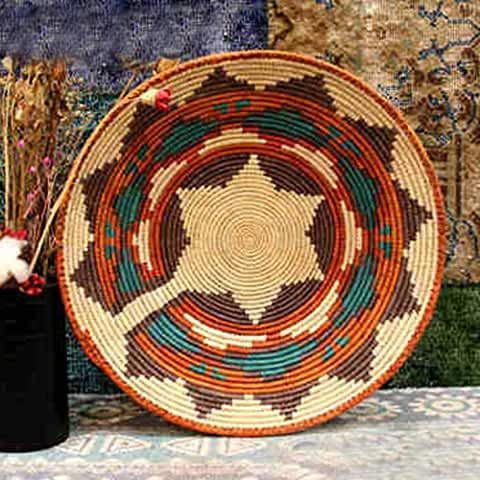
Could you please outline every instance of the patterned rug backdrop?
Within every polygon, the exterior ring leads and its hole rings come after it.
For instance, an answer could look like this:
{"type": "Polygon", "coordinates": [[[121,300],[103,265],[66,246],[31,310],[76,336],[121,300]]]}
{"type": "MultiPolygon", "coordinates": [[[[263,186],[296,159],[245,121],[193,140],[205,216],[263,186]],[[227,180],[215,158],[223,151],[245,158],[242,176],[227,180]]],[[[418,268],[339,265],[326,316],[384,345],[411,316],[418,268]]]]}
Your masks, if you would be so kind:
{"type": "Polygon", "coordinates": [[[424,143],[440,178],[448,209],[449,219],[449,260],[446,275],[447,282],[480,283],[480,115],[478,111],[480,90],[480,2],[472,0],[398,0],[391,2],[384,0],[306,0],[269,0],[269,44],[271,48],[307,53],[339,65],[364,79],[402,110],[424,143]]]}
{"type": "Polygon", "coordinates": [[[48,58],[65,56],[73,61],[72,70],[86,80],[87,86],[100,91],[116,91],[124,85],[128,75],[123,62],[132,60],[144,62],[154,61],[160,57],[177,58],[184,60],[216,52],[252,49],[265,47],[267,25],[264,0],[28,0],[7,0],[0,3],[0,55],[19,55],[25,58],[39,57],[48,58]]]}

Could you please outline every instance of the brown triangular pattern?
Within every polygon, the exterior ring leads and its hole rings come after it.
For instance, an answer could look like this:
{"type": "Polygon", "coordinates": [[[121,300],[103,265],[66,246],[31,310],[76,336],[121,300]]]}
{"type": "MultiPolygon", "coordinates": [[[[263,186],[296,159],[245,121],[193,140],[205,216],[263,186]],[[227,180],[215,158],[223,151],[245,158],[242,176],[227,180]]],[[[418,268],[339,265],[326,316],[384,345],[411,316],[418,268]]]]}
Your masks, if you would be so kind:
{"type": "Polygon", "coordinates": [[[403,316],[405,314],[414,311],[419,312],[421,308],[413,294],[414,286],[412,280],[412,274],[407,269],[408,260],[402,256],[399,276],[396,282],[394,290],[387,307],[381,318],[381,323],[387,322],[403,316]]]}
{"type": "Polygon", "coordinates": [[[408,191],[401,187],[398,181],[394,182],[397,193],[397,197],[400,204],[400,208],[403,220],[404,230],[404,243],[402,247],[407,248],[410,242],[414,241],[422,225],[427,221],[433,218],[432,213],[418,203],[416,199],[411,198],[408,191]]]}
{"type": "Polygon", "coordinates": [[[191,176],[185,179],[180,188],[189,189],[195,189],[203,186],[214,187],[225,187],[228,182],[236,175],[238,174],[249,160],[249,154],[240,153],[240,154],[229,155],[214,159],[207,164],[196,169],[191,176]]]}
{"type": "Polygon", "coordinates": [[[308,300],[318,289],[321,283],[320,280],[311,279],[294,284],[284,285],[276,299],[272,303],[265,311],[261,318],[260,323],[264,323],[274,321],[286,316],[294,312],[308,301],[308,300]]]}
{"type": "MultiPolygon", "coordinates": [[[[121,140],[123,144],[121,151],[120,150],[122,156],[127,152],[131,144],[138,140],[139,137],[142,137],[146,129],[151,125],[157,122],[168,113],[151,106],[138,101],[136,104],[135,111],[128,125],[128,130],[126,135],[121,140]]],[[[171,105],[168,112],[171,112],[177,109],[176,105],[171,105]]]]}
{"type": "Polygon", "coordinates": [[[275,393],[255,395],[254,398],[260,401],[262,404],[270,406],[275,410],[279,410],[286,420],[291,420],[297,408],[305,397],[309,394],[310,391],[319,381],[313,381],[299,387],[286,391],[275,394],[275,393]]]}
{"type": "Polygon", "coordinates": [[[375,125],[371,126],[363,119],[355,120],[346,116],[346,121],[363,137],[368,140],[370,144],[375,150],[388,171],[391,172],[391,164],[394,160],[393,153],[393,146],[398,132],[394,129],[384,126],[375,125]]]}
{"type": "Polygon", "coordinates": [[[321,193],[319,185],[312,179],[306,175],[300,170],[285,161],[281,161],[263,156],[259,156],[259,165],[264,172],[273,182],[277,189],[281,190],[292,191],[300,194],[311,195],[320,195],[321,193]]]}
{"type": "Polygon", "coordinates": [[[218,410],[227,405],[232,405],[233,400],[243,398],[243,395],[224,392],[214,391],[208,388],[203,388],[199,386],[188,383],[186,383],[186,387],[189,393],[189,395],[195,405],[199,418],[205,418],[214,410],[218,410]]]}
{"type": "Polygon", "coordinates": [[[110,307],[105,298],[103,293],[104,289],[100,281],[100,276],[97,274],[96,259],[93,242],[89,242],[87,249],[82,260],[75,271],[70,277],[71,281],[75,283],[79,287],[84,289],[86,296],[99,303],[106,312],[118,313],[121,309],[121,306],[116,304],[110,307]]]}
{"type": "Polygon", "coordinates": [[[165,281],[171,279],[174,275],[180,258],[186,246],[190,244],[190,240],[185,231],[182,218],[182,214],[180,200],[175,193],[169,200],[164,212],[161,225],[161,253],[165,271],[165,281]]]}
{"type": "Polygon", "coordinates": [[[328,372],[328,376],[351,381],[358,381],[362,380],[366,382],[370,380],[371,376],[370,372],[372,363],[375,357],[374,350],[378,343],[376,339],[376,331],[374,330],[367,338],[363,339],[360,347],[355,350],[351,356],[344,360],[342,362],[339,366],[328,372]]]}
{"type": "Polygon", "coordinates": [[[125,335],[127,355],[126,356],[126,375],[130,377],[136,377],[143,376],[157,379],[162,381],[167,378],[173,381],[177,378],[159,365],[153,362],[144,349],[138,342],[136,337],[140,332],[145,330],[146,327],[157,314],[155,313],[139,324],[125,335]]]}
{"type": "Polygon", "coordinates": [[[102,166],[86,177],[81,180],[82,185],[83,201],[86,207],[85,219],[89,224],[89,231],[94,234],[94,229],[96,214],[101,204],[101,198],[107,188],[107,186],[111,180],[111,176],[115,167],[115,163],[110,163],[102,166]]]}
{"type": "Polygon", "coordinates": [[[232,323],[250,325],[252,323],[247,314],[235,301],[231,293],[230,292],[223,294],[210,294],[192,291],[181,295],[185,298],[186,296],[207,313],[216,317],[232,323]]]}
{"type": "Polygon", "coordinates": [[[222,67],[217,67],[212,73],[208,75],[207,79],[203,81],[201,86],[195,90],[193,96],[189,97],[189,101],[195,100],[202,97],[215,95],[227,92],[240,91],[254,91],[255,87],[244,80],[237,79],[229,76],[223,69],[222,67]]]}
{"type": "Polygon", "coordinates": [[[158,364],[154,364],[152,360],[146,353],[138,343],[130,338],[127,344],[127,362],[125,374],[129,377],[136,377],[143,376],[147,378],[155,378],[161,381],[167,378],[175,382],[176,377],[162,368],[158,364]]]}
{"type": "Polygon", "coordinates": [[[321,271],[325,274],[330,264],[336,240],[336,234],[334,217],[326,201],[323,201],[318,205],[312,225],[307,234],[309,236],[317,254],[318,262],[321,271]]]}
{"type": "Polygon", "coordinates": [[[325,85],[323,75],[319,74],[315,76],[307,75],[300,79],[296,78],[292,78],[287,81],[280,81],[274,85],[267,85],[265,89],[267,91],[284,93],[291,97],[292,95],[299,96],[309,101],[315,102],[322,106],[334,111],[335,111],[334,100],[330,95],[325,85]]]}

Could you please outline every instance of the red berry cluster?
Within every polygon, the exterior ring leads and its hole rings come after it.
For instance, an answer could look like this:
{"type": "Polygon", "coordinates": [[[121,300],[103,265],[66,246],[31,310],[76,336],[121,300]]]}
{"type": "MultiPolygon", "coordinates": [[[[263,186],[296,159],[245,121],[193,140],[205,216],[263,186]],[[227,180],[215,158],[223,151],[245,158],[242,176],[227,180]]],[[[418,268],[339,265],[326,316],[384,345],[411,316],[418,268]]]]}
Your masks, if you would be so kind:
{"type": "Polygon", "coordinates": [[[35,273],[33,273],[26,282],[22,283],[19,287],[20,291],[28,295],[32,296],[36,296],[42,293],[43,289],[45,285],[45,279],[39,275],[35,273]]]}
{"type": "Polygon", "coordinates": [[[3,235],[1,236],[8,236],[14,238],[18,240],[26,240],[27,238],[27,231],[24,229],[20,229],[22,230],[15,231],[9,228],[5,228],[2,233],[3,235]]]}

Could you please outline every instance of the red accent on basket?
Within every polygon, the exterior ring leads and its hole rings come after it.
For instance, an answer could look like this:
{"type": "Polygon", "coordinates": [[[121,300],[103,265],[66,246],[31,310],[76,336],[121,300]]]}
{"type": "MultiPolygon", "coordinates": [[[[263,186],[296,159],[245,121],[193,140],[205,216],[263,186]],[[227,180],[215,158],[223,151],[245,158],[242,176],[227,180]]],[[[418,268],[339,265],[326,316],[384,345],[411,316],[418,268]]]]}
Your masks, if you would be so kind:
{"type": "Polygon", "coordinates": [[[169,88],[165,88],[158,91],[155,96],[155,107],[160,110],[164,111],[168,111],[169,109],[169,102],[171,98],[171,91],[169,88]]]}

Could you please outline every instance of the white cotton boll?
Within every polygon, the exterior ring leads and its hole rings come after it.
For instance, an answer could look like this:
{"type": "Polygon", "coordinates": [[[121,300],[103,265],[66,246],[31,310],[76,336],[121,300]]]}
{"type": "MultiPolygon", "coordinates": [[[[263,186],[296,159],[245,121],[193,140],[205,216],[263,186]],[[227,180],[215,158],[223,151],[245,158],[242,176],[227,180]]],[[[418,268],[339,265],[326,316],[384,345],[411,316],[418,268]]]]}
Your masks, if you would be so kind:
{"type": "Polygon", "coordinates": [[[7,282],[11,275],[9,272],[3,271],[2,267],[0,265],[0,269],[2,269],[0,272],[0,287],[7,282]]]}
{"type": "Polygon", "coordinates": [[[27,245],[27,241],[13,238],[14,237],[6,236],[0,239],[0,286],[5,283],[13,276],[18,283],[24,283],[29,277],[29,266],[27,262],[19,257],[20,257],[23,248],[27,245]]]}
{"type": "Polygon", "coordinates": [[[29,267],[28,263],[23,260],[19,259],[12,265],[11,272],[11,273],[15,279],[19,284],[21,284],[27,281],[30,276],[29,271],[29,267]]]}

